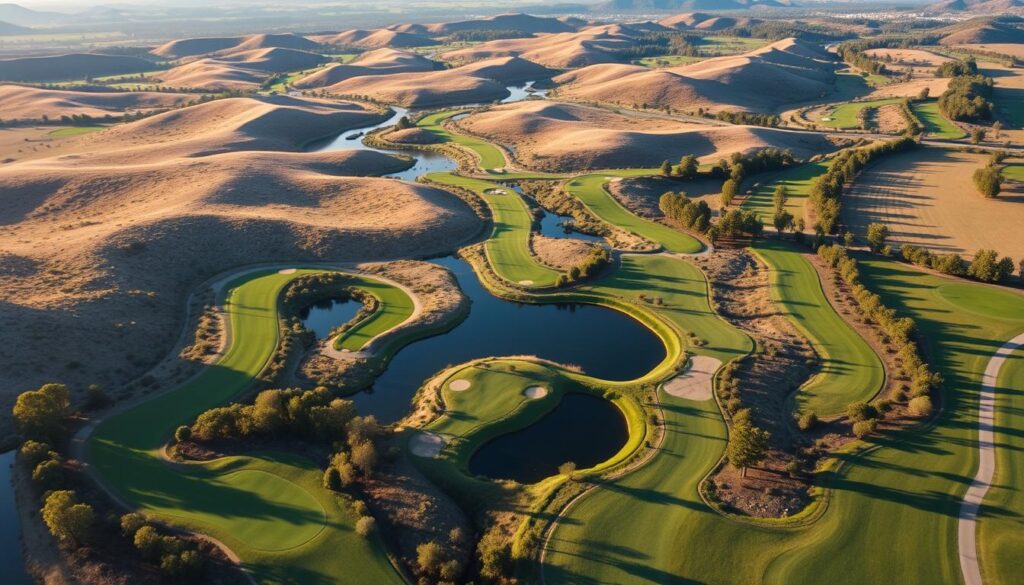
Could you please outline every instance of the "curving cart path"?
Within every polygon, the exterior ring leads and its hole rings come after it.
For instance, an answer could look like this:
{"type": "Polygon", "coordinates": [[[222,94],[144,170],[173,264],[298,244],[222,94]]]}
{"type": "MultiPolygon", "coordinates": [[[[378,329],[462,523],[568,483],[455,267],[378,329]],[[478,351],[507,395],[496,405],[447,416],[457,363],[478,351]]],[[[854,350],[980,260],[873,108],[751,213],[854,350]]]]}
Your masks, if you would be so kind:
{"type": "Polygon", "coordinates": [[[978,550],[976,541],[978,512],[991,485],[995,470],[994,417],[995,388],[1000,370],[1009,356],[1024,345],[1024,332],[1005,343],[993,356],[987,364],[982,380],[978,419],[979,433],[978,437],[979,465],[975,476],[963,500],[959,514],[958,527],[958,552],[965,585],[983,585],[978,559],[978,550]]]}

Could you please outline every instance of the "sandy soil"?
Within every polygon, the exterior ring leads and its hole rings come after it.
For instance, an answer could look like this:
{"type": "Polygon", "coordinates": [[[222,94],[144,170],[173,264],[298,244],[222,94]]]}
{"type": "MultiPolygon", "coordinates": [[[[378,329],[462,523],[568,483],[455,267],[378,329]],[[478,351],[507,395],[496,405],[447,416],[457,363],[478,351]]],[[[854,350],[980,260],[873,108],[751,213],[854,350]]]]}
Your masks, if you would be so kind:
{"type": "Polygon", "coordinates": [[[353,78],[325,87],[326,92],[342,95],[368,96],[378,101],[409,107],[421,107],[451,104],[488,102],[503,98],[508,95],[505,85],[515,82],[533,80],[549,77],[552,72],[537,63],[517,57],[500,57],[440,71],[401,73],[386,75],[367,75],[353,78]]]}
{"type": "Polygon", "coordinates": [[[994,249],[1001,254],[1017,259],[1024,258],[1024,238],[1020,238],[1020,226],[1024,224],[1024,196],[1007,192],[996,199],[987,199],[978,194],[971,179],[973,171],[987,163],[987,157],[983,155],[931,149],[919,149],[886,158],[864,172],[845,196],[843,208],[843,221],[859,234],[864,234],[868,223],[879,222],[889,225],[891,242],[926,247],[936,252],[947,253],[953,252],[969,256],[981,248],[994,249]]]}
{"type": "Polygon", "coordinates": [[[426,431],[421,431],[414,435],[409,441],[409,448],[410,452],[419,457],[428,458],[436,458],[444,448],[446,440],[440,435],[426,431]]]}
{"type": "Polygon", "coordinates": [[[655,167],[665,160],[677,161],[687,153],[714,160],[734,153],[772,146],[791,149],[799,157],[832,150],[830,143],[820,136],[782,132],[771,128],[740,126],[715,126],[681,122],[644,116],[617,114],[605,109],[566,103],[536,100],[498,106],[459,121],[457,125],[473,134],[480,135],[511,147],[519,163],[527,167],[555,171],[627,167],[655,167]]]}
{"type": "Polygon", "coordinates": [[[0,85],[0,111],[4,120],[30,119],[38,119],[46,116],[52,119],[57,119],[64,115],[86,115],[99,118],[109,114],[118,117],[126,111],[141,111],[172,107],[184,104],[197,98],[197,95],[154,92],[90,92],[50,90],[14,85],[0,85]]]}
{"type": "Polygon", "coordinates": [[[580,264],[589,254],[593,248],[592,244],[584,241],[567,238],[554,238],[534,234],[531,238],[531,248],[542,263],[555,269],[565,271],[580,264]]]}
{"type": "Polygon", "coordinates": [[[744,54],[714,58],[688,65],[651,70],[641,66],[614,64],[595,65],[566,73],[553,79],[560,84],[556,95],[567,99],[604,102],[629,107],[670,108],[689,111],[702,107],[709,110],[737,110],[775,111],[787,105],[825,97],[830,93],[836,65],[818,46],[793,39],[785,39],[744,54]]]}
{"type": "Polygon", "coordinates": [[[479,231],[479,220],[465,204],[448,194],[429,187],[388,179],[346,176],[395,170],[409,164],[397,158],[368,151],[313,153],[243,150],[252,147],[294,146],[303,133],[323,132],[326,124],[366,119],[342,105],[341,114],[317,113],[322,106],[300,100],[276,101],[244,99],[213,102],[66,141],[75,143],[54,156],[0,166],[0,273],[5,281],[0,293],[0,318],[6,324],[0,337],[0,388],[0,431],[9,428],[10,405],[16,393],[54,380],[69,383],[77,394],[92,382],[112,389],[141,374],[168,353],[181,328],[183,299],[199,282],[230,268],[259,262],[346,261],[378,260],[446,253],[479,231]]]}
{"type": "Polygon", "coordinates": [[[676,397],[698,401],[710,400],[713,396],[713,381],[714,375],[721,365],[721,361],[715,358],[697,355],[691,358],[689,366],[685,372],[675,377],[664,384],[663,388],[666,393],[676,397]]]}

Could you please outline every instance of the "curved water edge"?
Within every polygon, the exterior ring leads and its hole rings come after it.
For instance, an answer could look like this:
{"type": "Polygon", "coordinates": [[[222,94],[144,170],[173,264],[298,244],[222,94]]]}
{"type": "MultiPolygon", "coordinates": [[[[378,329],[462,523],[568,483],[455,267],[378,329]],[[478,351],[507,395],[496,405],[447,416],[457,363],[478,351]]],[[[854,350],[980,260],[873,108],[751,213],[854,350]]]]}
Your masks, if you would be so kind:
{"type": "Polygon", "coordinates": [[[591,468],[613,457],[626,443],[629,437],[627,422],[622,412],[613,403],[597,396],[575,392],[564,395],[561,401],[551,411],[525,428],[496,437],[480,446],[471,456],[468,466],[470,473],[494,479],[507,479],[526,484],[534,483],[559,473],[559,466],[568,462],[574,463],[577,469],[591,468]]]}
{"type": "Polygon", "coordinates": [[[0,528],[0,583],[7,585],[30,585],[33,581],[26,572],[20,539],[20,521],[16,504],[12,480],[16,451],[12,450],[5,453],[0,453],[0,528]]]}
{"type": "Polygon", "coordinates": [[[326,339],[334,329],[352,320],[360,310],[363,304],[351,299],[326,299],[307,306],[298,311],[298,317],[305,328],[313,331],[317,340],[326,339]]]}
{"type": "Polygon", "coordinates": [[[503,300],[491,294],[480,282],[473,268],[463,260],[449,257],[433,261],[448,269],[456,278],[463,292],[471,301],[470,312],[464,321],[446,334],[420,340],[400,350],[369,390],[352,396],[361,414],[377,416],[382,422],[394,422],[406,414],[413,396],[420,386],[433,375],[450,365],[493,356],[534,355],[561,363],[579,366],[586,374],[603,379],[618,381],[639,378],[658,365],[666,357],[666,349],[656,334],[638,321],[613,309],[583,304],[522,304],[503,300]]]}

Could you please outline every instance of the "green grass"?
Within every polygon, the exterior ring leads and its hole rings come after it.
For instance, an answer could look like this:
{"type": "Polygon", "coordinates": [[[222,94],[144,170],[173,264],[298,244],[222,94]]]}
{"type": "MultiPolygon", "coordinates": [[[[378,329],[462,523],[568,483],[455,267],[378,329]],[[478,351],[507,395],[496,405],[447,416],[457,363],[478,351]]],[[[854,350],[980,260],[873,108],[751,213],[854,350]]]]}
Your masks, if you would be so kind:
{"type": "Polygon", "coordinates": [[[511,189],[494,183],[447,173],[429,173],[425,179],[439,184],[469,189],[485,200],[492,212],[494,225],[491,236],[485,243],[488,258],[493,269],[503,278],[514,283],[522,283],[530,286],[545,287],[553,285],[560,272],[540,264],[531,252],[529,240],[533,222],[533,218],[521,196],[511,189]]]}
{"type": "Polygon", "coordinates": [[[623,170],[611,171],[574,178],[565,184],[568,192],[582,201],[586,207],[603,220],[615,226],[660,244],[668,251],[678,253],[695,253],[701,251],[704,246],[699,240],[680,231],[659,223],[639,217],[625,208],[610,195],[604,187],[610,176],[619,177],[652,175],[657,173],[650,169],[623,170]]]}
{"type": "Polygon", "coordinates": [[[787,192],[786,210],[790,212],[795,219],[804,217],[804,203],[809,193],[808,191],[813,179],[826,172],[831,162],[827,160],[813,163],[809,163],[790,168],[777,173],[762,181],[756,191],[744,199],[741,208],[756,212],[762,221],[769,226],[773,225],[774,211],[774,203],[773,199],[776,186],[780,183],[786,184],[787,192]]]}
{"type": "Polygon", "coordinates": [[[842,104],[834,108],[829,112],[827,121],[823,116],[821,123],[826,126],[841,129],[855,129],[861,127],[862,122],[859,116],[864,109],[869,108],[877,108],[889,104],[897,103],[901,101],[898,97],[867,101],[851,102],[842,104]]]}
{"type": "MultiPolygon", "coordinates": [[[[700,479],[717,461],[725,447],[725,428],[714,403],[695,403],[664,396],[667,435],[659,454],[647,465],[588,494],[574,505],[555,531],[547,557],[546,578],[548,583],[762,583],[817,584],[827,574],[829,583],[960,583],[960,569],[956,553],[956,513],[975,466],[975,390],[987,359],[997,346],[1024,328],[1024,324],[979,317],[945,301],[935,290],[947,281],[891,261],[876,258],[861,263],[864,280],[902,314],[916,318],[930,360],[946,378],[945,410],[937,425],[895,432],[873,440],[875,448],[840,454],[843,465],[821,472],[819,479],[829,490],[822,516],[813,522],[786,527],[757,526],[724,518],[710,510],[696,492],[700,479]]],[[[1019,413],[1022,392],[1007,393],[1019,413]]],[[[1023,300],[1012,307],[1019,314],[1024,314],[1023,300]]],[[[1001,508],[997,513],[1012,518],[1012,512],[1001,508]]],[[[1008,573],[1005,582],[1013,582],[1015,573],[1008,573]]]]}
{"type": "Polygon", "coordinates": [[[912,110],[915,115],[921,122],[929,137],[943,139],[958,139],[967,136],[962,130],[942,115],[939,110],[937,100],[930,100],[926,102],[913,102],[911,105],[912,110]]]}
{"type": "Polygon", "coordinates": [[[372,339],[385,332],[396,327],[408,319],[413,314],[415,307],[414,301],[404,290],[379,281],[360,279],[355,282],[360,289],[376,298],[379,304],[378,309],[357,325],[346,331],[335,340],[334,344],[337,349],[346,349],[352,351],[359,351],[372,339]]]}
{"type": "Polygon", "coordinates": [[[641,65],[651,68],[675,67],[690,64],[704,60],[710,57],[694,56],[670,55],[663,55],[665,56],[645,57],[634,62],[641,65]]]}
{"type": "Polygon", "coordinates": [[[1024,182],[1024,164],[1018,163],[1009,164],[1002,168],[1001,173],[1004,178],[1008,180],[1019,181],[1024,182]]]}
{"type": "Polygon", "coordinates": [[[464,112],[464,110],[452,110],[427,115],[418,121],[417,125],[444,142],[451,142],[467,149],[474,153],[479,158],[479,166],[486,171],[503,168],[508,164],[501,149],[481,138],[450,132],[442,127],[444,121],[454,116],[464,112]]]}
{"type": "Polygon", "coordinates": [[[68,137],[81,135],[99,131],[107,128],[107,126],[101,125],[97,125],[93,126],[76,126],[60,128],[49,132],[48,135],[54,137],[68,137]]]}
{"type": "MultiPolygon", "coordinates": [[[[357,537],[353,530],[354,518],[344,500],[320,487],[321,470],[316,463],[301,457],[279,453],[225,457],[206,463],[171,465],[161,460],[158,453],[177,425],[189,423],[201,412],[240,396],[268,361],[277,344],[277,303],[283,287],[293,278],[319,270],[300,270],[293,274],[261,273],[233,282],[225,307],[230,319],[233,342],[223,358],[183,385],[104,421],[90,438],[87,457],[104,484],[129,505],[162,520],[211,535],[227,544],[242,560],[258,582],[278,583],[335,580],[341,574],[346,582],[401,582],[388,560],[380,540],[357,537]]],[[[372,286],[377,282],[365,277],[353,277],[356,286],[372,286]]]]}
{"type": "Polygon", "coordinates": [[[752,51],[768,44],[766,40],[757,38],[730,36],[708,36],[697,39],[696,44],[700,49],[704,53],[715,56],[737,54],[752,51]]]}
{"type": "Polygon", "coordinates": [[[796,246],[774,240],[758,240],[752,246],[752,250],[769,266],[772,299],[809,339],[819,356],[821,363],[816,375],[799,389],[794,398],[799,412],[813,411],[820,417],[838,416],[850,402],[869,401],[880,391],[885,380],[885,372],[881,360],[864,339],[843,320],[826,298],[816,270],[796,246]]]}

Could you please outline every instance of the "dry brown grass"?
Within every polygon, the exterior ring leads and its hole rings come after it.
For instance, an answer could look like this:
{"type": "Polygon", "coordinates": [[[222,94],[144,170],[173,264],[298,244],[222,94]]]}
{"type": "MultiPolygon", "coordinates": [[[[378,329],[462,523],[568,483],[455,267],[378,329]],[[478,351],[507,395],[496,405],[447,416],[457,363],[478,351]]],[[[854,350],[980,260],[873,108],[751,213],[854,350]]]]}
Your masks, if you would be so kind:
{"type": "Polygon", "coordinates": [[[925,148],[890,156],[863,172],[845,197],[843,209],[843,221],[861,236],[865,233],[867,224],[875,222],[886,224],[891,229],[891,242],[925,247],[936,252],[970,255],[982,248],[991,249],[1019,260],[1024,257],[1024,240],[1019,233],[1024,221],[1024,198],[1018,194],[1006,194],[996,199],[987,199],[978,194],[971,179],[973,171],[988,162],[984,155],[925,148]]]}
{"type": "Polygon", "coordinates": [[[0,85],[0,111],[4,120],[29,119],[40,119],[44,115],[56,120],[63,115],[85,115],[93,117],[102,117],[108,114],[118,117],[127,110],[142,111],[178,106],[196,98],[196,95],[155,92],[91,92],[51,90],[15,85],[0,85]]]}
{"type": "Polygon", "coordinates": [[[568,238],[554,238],[535,234],[531,239],[531,248],[542,263],[558,270],[567,271],[573,266],[578,266],[584,261],[593,249],[593,245],[587,242],[568,238]]]}
{"type": "Polygon", "coordinates": [[[553,68],[566,69],[580,67],[617,60],[613,52],[636,47],[637,43],[634,37],[635,33],[623,25],[606,25],[586,28],[580,31],[540,35],[532,38],[501,39],[443,53],[440,58],[453,63],[464,63],[499,57],[518,56],[553,68]]]}
{"type": "Polygon", "coordinates": [[[355,60],[348,64],[334,64],[300,79],[293,84],[297,88],[312,88],[323,87],[336,84],[351,78],[366,75],[386,75],[400,73],[433,71],[437,68],[437,64],[429,59],[413,52],[384,48],[365,53],[355,60]]]}

